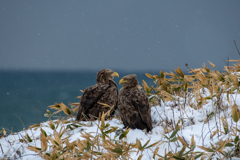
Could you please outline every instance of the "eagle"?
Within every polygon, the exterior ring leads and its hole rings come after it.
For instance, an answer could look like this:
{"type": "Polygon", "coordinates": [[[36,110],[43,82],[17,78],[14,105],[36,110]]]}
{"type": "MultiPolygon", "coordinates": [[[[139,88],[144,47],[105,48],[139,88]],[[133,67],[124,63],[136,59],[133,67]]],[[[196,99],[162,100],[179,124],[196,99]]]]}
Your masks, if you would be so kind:
{"type": "Polygon", "coordinates": [[[138,84],[137,77],[136,75],[130,74],[131,75],[124,76],[119,82],[119,84],[123,84],[123,85],[119,92],[118,101],[118,106],[119,114],[122,120],[125,127],[128,127],[134,129],[138,129],[145,130],[146,128],[147,132],[148,132],[152,130],[152,125],[151,112],[149,103],[147,95],[142,91],[138,88],[138,84]]]}
{"type": "Polygon", "coordinates": [[[86,88],[83,93],[80,102],[77,115],[76,118],[77,121],[84,120],[82,121],[91,120],[96,120],[99,116],[100,114],[105,113],[111,109],[110,114],[105,117],[106,119],[112,117],[114,114],[117,107],[118,95],[118,91],[116,83],[113,80],[114,77],[119,77],[119,74],[109,69],[101,69],[97,74],[97,80],[96,78],[97,83],[94,85],[86,88]]]}

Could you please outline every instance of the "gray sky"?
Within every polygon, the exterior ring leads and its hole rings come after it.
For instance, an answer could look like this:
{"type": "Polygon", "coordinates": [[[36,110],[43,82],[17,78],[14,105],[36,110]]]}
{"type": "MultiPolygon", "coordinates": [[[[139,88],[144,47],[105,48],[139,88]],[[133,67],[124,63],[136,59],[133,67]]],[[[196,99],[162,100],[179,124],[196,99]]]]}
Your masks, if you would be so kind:
{"type": "Polygon", "coordinates": [[[188,63],[190,68],[202,67],[203,62],[207,63],[210,61],[215,64],[221,70],[225,64],[222,59],[226,60],[228,55],[230,59],[240,59],[232,40],[237,40],[238,47],[240,47],[240,1],[236,0],[226,1],[227,0],[209,1],[205,0],[193,1],[165,1],[161,0],[157,1],[119,1],[121,0],[85,1],[80,0],[56,1],[43,0],[35,1],[16,1],[2,0],[0,4],[0,70],[12,69],[43,70],[56,70],[85,69],[98,70],[105,68],[130,70],[147,70],[145,71],[174,70],[178,66],[186,71],[185,63],[188,63]]]}

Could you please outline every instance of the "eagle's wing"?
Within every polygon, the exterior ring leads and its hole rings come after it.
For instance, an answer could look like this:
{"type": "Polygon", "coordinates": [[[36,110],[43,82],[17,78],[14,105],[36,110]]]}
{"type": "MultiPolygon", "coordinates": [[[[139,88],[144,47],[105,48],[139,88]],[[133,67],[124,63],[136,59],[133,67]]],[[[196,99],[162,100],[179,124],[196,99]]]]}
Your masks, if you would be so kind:
{"type": "Polygon", "coordinates": [[[152,128],[152,124],[151,115],[149,115],[150,113],[150,108],[147,96],[146,96],[142,93],[143,94],[138,94],[138,97],[132,99],[132,104],[138,112],[142,121],[143,125],[146,125],[144,126],[148,128],[147,129],[149,132],[152,128]]]}
{"type": "Polygon", "coordinates": [[[77,116],[77,120],[81,120],[80,119],[82,115],[87,113],[89,109],[91,109],[94,105],[102,96],[107,91],[110,86],[109,84],[103,84],[101,85],[95,85],[91,87],[86,88],[84,92],[80,101],[79,109],[78,112],[77,116]]]}

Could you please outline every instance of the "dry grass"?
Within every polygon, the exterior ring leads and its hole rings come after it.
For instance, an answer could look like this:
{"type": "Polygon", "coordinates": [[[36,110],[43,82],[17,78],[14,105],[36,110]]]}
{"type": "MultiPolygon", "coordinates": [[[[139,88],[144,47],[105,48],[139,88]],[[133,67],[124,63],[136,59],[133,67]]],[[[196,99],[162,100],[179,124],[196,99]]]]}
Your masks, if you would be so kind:
{"type": "MultiPolygon", "coordinates": [[[[187,105],[196,110],[203,110],[203,105],[209,103],[208,100],[211,100],[212,106],[215,106],[212,112],[207,114],[204,124],[208,124],[209,120],[215,118],[216,122],[216,130],[212,132],[211,136],[230,135],[235,138],[228,138],[224,140],[219,140],[217,144],[213,144],[209,147],[201,146],[197,146],[193,135],[189,144],[185,139],[178,134],[181,130],[184,124],[183,119],[176,122],[165,119],[163,119],[154,126],[163,126],[165,134],[163,134],[165,141],[160,140],[149,145],[150,140],[143,144],[137,138],[135,143],[128,143],[125,139],[128,135],[129,129],[120,129],[117,127],[112,127],[107,123],[105,123],[105,117],[108,113],[103,114],[99,120],[90,123],[96,123],[98,129],[95,136],[82,130],[81,135],[81,140],[77,139],[72,141],[69,138],[68,132],[76,128],[87,127],[87,125],[75,121],[73,117],[75,112],[77,111],[78,103],[70,103],[71,109],[62,103],[49,106],[52,109],[57,110],[52,114],[48,109],[44,116],[49,117],[48,126],[52,130],[52,134],[47,134],[40,124],[34,124],[28,128],[36,130],[40,128],[42,134],[37,138],[27,134],[19,138],[19,141],[23,143],[30,143],[38,139],[41,139],[41,147],[32,146],[28,146],[28,149],[35,152],[45,159],[49,160],[56,159],[131,159],[130,155],[134,152],[139,155],[138,159],[142,159],[144,150],[151,149],[153,155],[153,159],[198,159],[210,158],[216,154],[220,157],[229,159],[235,156],[240,156],[240,152],[239,148],[240,142],[239,138],[240,132],[237,122],[239,121],[240,113],[236,104],[229,98],[235,94],[240,94],[239,74],[235,74],[240,71],[240,60],[230,60],[236,63],[232,66],[224,66],[225,72],[221,73],[215,69],[215,65],[209,62],[213,69],[209,69],[204,63],[202,68],[190,69],[190,75],[185,75],[180,68],[175,69],[175,73],[171,72],[164,72],[160,71],[159,75],[153,75],[146,73],[147,77],[153,79],[155,86],[149,86],[144,80],[142,85],[144,90],[149,97],[149,100],[152,106],[161,105],[162,103],[172,101],[172,108],[179,107],[184,113],[187,105]],[[226,117],[222,116],[218,121],[217,117],[223,112],[230,109],[232,112],[232,119],[237,125],[230,128],[226,117]],[[177,150],[165,149],[165,155],[159,155],[159,145],[169,145],[173,143],[183,148],[177,150]],[[62,111],[68,116],[68,120],[64,119],[52,120],[52,117],[62,111]],[[222,94],[227,94],[229,105],[225,105],[222,101],[222,94]],[[115,132],[114,139],[110,138],[109,134],[115,132]],[[224,131],[217,127],[218,123],[223,126],[224,131]],[[209,91],[209,95],[203,96],[205,91],[209,91]],[[205,152],[196,151],[196,147],[201,149],[205,152]],[[182,103],[178,103],[180,98],[184,100],[182,103]],[[62,124],[66,124],[64,128],[62,124]],[[194,104],[193,100],[197,101],[194,104]]],[[[6,130],[2,128],[1,133],[6,137],[6,130]]],[[[192,119],[189,117],[187,118],[194,124],[192,119]]]]}

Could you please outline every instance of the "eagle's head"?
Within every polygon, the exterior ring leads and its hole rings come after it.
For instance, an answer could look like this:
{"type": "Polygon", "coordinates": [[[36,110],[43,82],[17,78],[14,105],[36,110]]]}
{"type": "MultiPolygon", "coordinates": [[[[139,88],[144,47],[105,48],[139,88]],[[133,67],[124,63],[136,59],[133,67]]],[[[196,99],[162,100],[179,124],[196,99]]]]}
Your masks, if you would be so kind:
{"type": "Polygon", "coordinates": [[[109,69],[104,69],[100,70],[97,74],[97,83],[109,83],[109,80],[113,80],[114,77],[119,77],[119,74],[118,73],[113,71],[109,69]]]}
{"type": "Polygon", "coordinates": [[[127,75],[122,78],[119,82],[120,85],[122,82],[123,86],[124,87],[137,87],[138,85],[137,76],[134,74],[129,74],[131,75],[127,75]]]}

